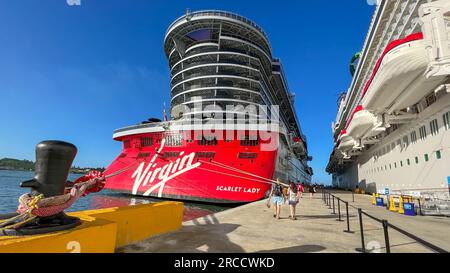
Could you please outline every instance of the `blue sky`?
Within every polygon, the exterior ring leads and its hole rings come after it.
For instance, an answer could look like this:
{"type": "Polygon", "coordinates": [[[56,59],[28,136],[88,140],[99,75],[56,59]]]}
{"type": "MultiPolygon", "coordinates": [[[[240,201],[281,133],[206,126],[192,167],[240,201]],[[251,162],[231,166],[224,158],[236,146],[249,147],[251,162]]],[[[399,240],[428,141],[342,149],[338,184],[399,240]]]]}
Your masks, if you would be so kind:
{"type": "Polygon", "coordinates": [[[348,65],[353,54],[361,49],[374,9],[366,0],[314,1],[228,1],[197,0],[193,1],[119,0],[81,0],[81,6],[69,6],[65,0],[24,0],[18,1],[0,0],[0,158],[9,157],[34,160],[35,145],[42,140],[57,139],[74,143],[80,149],[74,165],[89,166],[107,166],[121,150],[121,145],[111,139],[114,129],[138,123],[150,117],[162,117],[163,101],[169,102],[169,71],[162,45],[166,29],[173,20],[184,14],[185,10],[218,9],[236,12],[255,21],[269,34],[274,56],[282,59],[291,92],[296,93],[296,107],[303,130],[309,141],[309,152],[315,158],[311,164],[315,172],[314,181],[330,182],[330,177],[324,172],[332,146],[331,122],[335,119],[337,95],[346,90],[351,80],[348,65]]]}

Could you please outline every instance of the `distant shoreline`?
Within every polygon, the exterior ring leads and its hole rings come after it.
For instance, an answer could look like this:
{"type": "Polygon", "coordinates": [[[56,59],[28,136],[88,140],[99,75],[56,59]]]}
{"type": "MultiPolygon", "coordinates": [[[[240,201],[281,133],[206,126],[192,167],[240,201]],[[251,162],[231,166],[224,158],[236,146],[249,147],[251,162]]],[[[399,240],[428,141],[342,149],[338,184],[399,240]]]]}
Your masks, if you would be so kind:
{"type": "MultiPolygon", "coordinates": [[[[35,170],[35,163],[31,161],[27,160],[21,160],[10,158],[2,158],[4,159],[0,159],[0,170],[15,171],[23,171],[34,172],[35,170]]],[[[106,169],[104,168],[94,168],[88,167],[84,168],[78,167],[73,167],[69,170],[71,174],[86,174],[94,170],[100,171],[102,172],[106,169]]]]}
{"type": "MultiPolygon", "coordinates": [[[[29,170],[25,169],[21,169],[7,168],[2,167],[1,166],[0,171],[11,171],[28,172],[33,172],[35,171],[31,169],[29,170]]],[[[88,172],[72,171],[72,170],[68,172],[71,174],[87,174],[88,172]]]]}

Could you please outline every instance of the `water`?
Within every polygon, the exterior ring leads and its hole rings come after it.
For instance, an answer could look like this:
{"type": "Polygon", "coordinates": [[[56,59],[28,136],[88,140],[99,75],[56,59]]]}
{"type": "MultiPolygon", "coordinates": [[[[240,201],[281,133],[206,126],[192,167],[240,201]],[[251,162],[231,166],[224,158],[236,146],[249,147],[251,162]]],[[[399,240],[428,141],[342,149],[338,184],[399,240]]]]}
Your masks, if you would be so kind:
{"type": "MultiPolygon", "coordinates": [[[[80,198],[67,212],[74,211],[96,209],[115,207],[121,207],[140,204],[145,204],[159,202],[162,200],[159,199],[139,197],[104,190],[98,193],[91,194],[83,198],[80,198]]],[[[22,194],[30,192],[30,189],[22,188],[19,186],[21,182],[34,178],[34,173],[26,171],[12,171],[0,170],[0,214],[15,212],[18,205],[18,199],[22,194]]],[[[187,221],[225,210],[231,207],[229,207],[185,202],[184,208],[183,221],[187,221]]],[[[76,174],[72,174],[68,177],[71,182],[83,175],[76,174]]]]}

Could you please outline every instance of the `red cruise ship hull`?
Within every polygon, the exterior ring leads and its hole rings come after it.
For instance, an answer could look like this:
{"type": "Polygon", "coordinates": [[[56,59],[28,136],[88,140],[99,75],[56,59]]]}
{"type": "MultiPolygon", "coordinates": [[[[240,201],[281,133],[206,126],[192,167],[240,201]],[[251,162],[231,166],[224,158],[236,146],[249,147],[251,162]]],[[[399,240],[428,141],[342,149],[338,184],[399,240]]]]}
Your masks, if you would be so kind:
{"type": "Polygon", "coordinates": [[[123,142],[123,151],[106,170],[105,175],[115,175],[108,179],[106,185],[107,189],[136,195],[172,199],[199,201],[219,203],[244,203],[256,201],[264,198],[271,186],[270,180],[274,177],[278,149],[271,149],[266,147],[278,147],[278,132],[267,133],[271,135],[263,139],[271,139],[266,142],[259,140],[248,140],[240,141],[234,136],[233,140],[197,141],[199,140],[187,141],[185,131],[175,144],[167,138],[168,133],[154,132],[127,136],[115,139],[123,142]]]}

